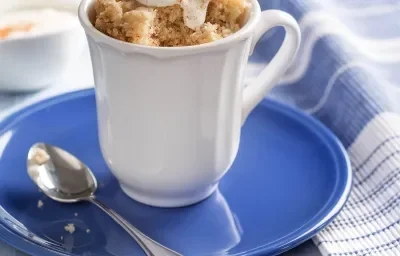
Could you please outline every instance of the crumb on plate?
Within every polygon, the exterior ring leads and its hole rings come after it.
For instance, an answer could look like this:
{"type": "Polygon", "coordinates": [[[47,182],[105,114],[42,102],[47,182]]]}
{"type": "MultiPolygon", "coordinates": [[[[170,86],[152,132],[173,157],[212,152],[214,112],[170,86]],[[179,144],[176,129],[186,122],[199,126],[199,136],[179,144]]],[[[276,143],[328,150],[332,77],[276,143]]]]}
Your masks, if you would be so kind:
{"type": "Polygon", "coordinates": [[[44,204],[42,200],[38,200],[37,205],[37,206],[39,209],[42,208],[44,204]]]}
{"type": "Polygon", "coordinates": [[[73,234],[75,231],[75,225],[71,223],[68,224],[64,227],[65,231],[70,232],[68,233],[73,234]]]}

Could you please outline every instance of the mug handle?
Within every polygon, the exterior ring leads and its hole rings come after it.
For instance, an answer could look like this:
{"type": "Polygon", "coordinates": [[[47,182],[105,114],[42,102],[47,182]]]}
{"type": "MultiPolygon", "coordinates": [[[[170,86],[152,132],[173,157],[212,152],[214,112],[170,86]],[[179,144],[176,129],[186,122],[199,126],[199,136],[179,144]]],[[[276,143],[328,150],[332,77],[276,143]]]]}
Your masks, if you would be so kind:
{"type": "Polygon", "coordinates": [[[299,26],[296,21],[292,16],[285,12],[277,10],[266,10],[261,13],[261,18],[255,30],[251,48],[251,54],[256,44],[263,35],[266,32],[272,28],[278,26],[284,27],[286,34],[283,42],[277,53],[265,68],[261,72],[256,79],[249,84],[244,90],[242,112],[242,123],[243,125],[250,113],[263,99],[266,93],[272,89],[275,86],[279,79],[286,71],[292,62],[296,54],[300,44],[301,38],[301,34],[299,26]]]}

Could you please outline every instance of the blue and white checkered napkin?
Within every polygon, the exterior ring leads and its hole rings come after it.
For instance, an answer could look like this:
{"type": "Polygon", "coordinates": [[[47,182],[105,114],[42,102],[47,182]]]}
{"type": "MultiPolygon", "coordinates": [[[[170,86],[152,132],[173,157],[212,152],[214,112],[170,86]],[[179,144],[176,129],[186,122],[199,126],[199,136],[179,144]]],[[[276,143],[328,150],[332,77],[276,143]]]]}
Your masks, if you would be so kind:
{"type": "MultiPolygon", "coordinates": [[[[339,216],[324,230],[315,237],[314,241],[323,255],[400,255],[400,0],[394,0],[260,0],[263,9],[279,9],[287,11],[296,17],[302,29],[303,40],[297,60],[282,80],[281,85],[273,92],[272,96],[300,108],[319,119],[335,133],[346,147],[350,156],[354,172],[353,190],[348,202],[339,216]]],[[[278,29],[272,32],[263,39],[264,45],[258,46],[254,60],[261,60],[274,54],[282,39],[282,31],[278,29]]]]}

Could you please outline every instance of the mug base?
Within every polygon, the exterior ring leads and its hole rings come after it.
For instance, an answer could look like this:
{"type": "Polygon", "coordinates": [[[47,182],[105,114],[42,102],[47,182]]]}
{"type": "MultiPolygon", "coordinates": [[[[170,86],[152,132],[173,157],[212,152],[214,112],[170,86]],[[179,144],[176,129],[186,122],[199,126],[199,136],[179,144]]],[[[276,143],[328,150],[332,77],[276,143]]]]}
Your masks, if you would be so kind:
{"type": "Polygon", "coordinates": [[[218,183],[208,187],[204,190],[199,191],[194,194],[184,195],[171,196],[167,196],[163,195],[157,196],[146,194],[142,192],[138,192],[133,189],[122,184],[120,184],[121,189],[127,196],[140,203],[156,207],[170,208],[177,207],[183,207],[192,205],[200,202],[206,199],[213,194],[213,192],[218,188],[218,183]]]}

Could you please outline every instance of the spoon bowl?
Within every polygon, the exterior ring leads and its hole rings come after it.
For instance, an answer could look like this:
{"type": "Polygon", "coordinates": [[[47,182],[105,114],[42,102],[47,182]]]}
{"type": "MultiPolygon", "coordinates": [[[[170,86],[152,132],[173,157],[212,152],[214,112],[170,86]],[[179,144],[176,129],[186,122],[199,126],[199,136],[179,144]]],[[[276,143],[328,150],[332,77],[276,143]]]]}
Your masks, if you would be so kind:
{"type": "Polygon", "coordinates": [[[74,156],[68,152],[56,147],[42,143],[37,143],[31,147],[28,153],[28,158],[27,163],[28,169],[28,173],[31,178],[45,194],[54,200],[64,203],[75,203],[84,200],[94,195],[97,189],[97,181],[90,169],[82,163],[74,156]]]}

